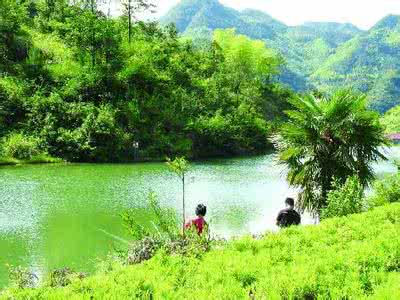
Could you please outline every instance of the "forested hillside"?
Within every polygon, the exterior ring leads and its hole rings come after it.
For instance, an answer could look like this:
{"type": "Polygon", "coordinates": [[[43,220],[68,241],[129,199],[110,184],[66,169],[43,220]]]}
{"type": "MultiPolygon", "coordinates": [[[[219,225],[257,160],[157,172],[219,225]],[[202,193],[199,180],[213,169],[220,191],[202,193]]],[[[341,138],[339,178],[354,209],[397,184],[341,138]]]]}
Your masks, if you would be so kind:
{"type": "Polygon", "coordinates": [[[268,138],[287,107],[292,93],[282,82],[297,90],[319,89],[323,92],[345,86],[355,88],[368,94],[373,108],[384,112],[400,102],[400,22],[397,16],[388,16],[369,31],[364,32],[349,24],[323,23],[307,23],[301,26],[289,27],[262,12],[251,10],[239,12],[221,5],[217,0],[184,0],[161,20],[164,24],[173,22],[177,26],[160,26],[156,23],[133,22],[130,27],[126,14],[117,18],[108,17],[97,5],[97,1],[81,0],[72,5],[67,0],[41,1],[22,1],[5,0],[0,3],[0,161],[5,158],[28,160],[44,156],[57,157],[70,161],[127,161],[135,159],[162,159],[166,156],[184,155],[192,158],[262,153],[271,148],[268,138]],[[182,39],[177,32],[183,32],[194,40],[182,39]],[[236,33],[227,28],[236,27],[236,33]]]}
{"type": "Polygon", "coordinates": [[[384,112],[396,105],[400,104],[400,16],[388,16],[382,20],[367,32],[360,34],[344,44],[337,49],[334,55],[330,56],[320,68],[313,74],[312,79],[317,81],[317,85],[323,89],[329,89],[341,86],[346,86],[355,88],[368,94],[370,98],[372,107],[380,112],[384,112]]]}
{"type": "Polygon", "coordinates": [[[385,128],[386,132],[390,134],[396,133],[400,133],[400,106],[397,106],[386,112],[384,116],[382,117],[381,122],[385,128]]]}
{"type": "Polygon", "coordinates": [[[216,0],[201,1],[197,0],[184,0],[161,19],[162,24],[176,23],[178,30],[198,43],[203,43],[212,36],[212,31],[218,28],[235,28],[238,33],[246,35],[250,37],[264,40],[268,46],[276,50],[286,62],[279,77],[280,81],[299,91],[314,89],[328,92],[339,87],[349,87],[368,94],[372,108],[383,112],[400,103],[400,47],[399,16],[389,16],[382,20],[369,31],[363,31],[350,24],[328,23],[307,23],[303,25],[290,27],[274,19],[265,13],[253,10],[236,11],[222,5],[216,0]]]}
{"type": "Polygon", "coordinates": [[[128,17],[110,18],[97,8],[96,1],[79,1],[72,6],[68,0],[43,1],[26,1],[4,0],[0,3],[0,112],[1,156],[28,160],[43,154],[72,161],[123,161],[137,159],[162,159],[167,155],[184,155],[192,157],[262,153],[271,147],[267,138],[275,121],[281,117],[291,92],[274,83],[272,78],[279,70],[280,58],[262,42],[253,41],[246,37],[236,35],[231,31],[218,31],[213,34],[214,43],[202,49],[195,48],[190,42],[181,41],[174,26],[161,28],[155,23],[133,23],[129,29],[128,17]]]}

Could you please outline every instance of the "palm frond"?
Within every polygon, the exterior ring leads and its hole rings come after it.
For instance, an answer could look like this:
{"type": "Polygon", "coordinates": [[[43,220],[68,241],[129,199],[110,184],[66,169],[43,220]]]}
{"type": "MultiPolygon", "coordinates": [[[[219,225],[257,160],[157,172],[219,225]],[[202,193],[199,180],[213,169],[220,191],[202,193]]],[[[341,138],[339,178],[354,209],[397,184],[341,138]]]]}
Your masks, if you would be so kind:
{"type": "Polygon", "coordinates": [[[379,122],[379,116],[375,113],[368,110],[366,96],[346,90],[336,92],[330,97],[318,99],[312,95],[291,99],[291,103],[294,109],[287,111],[288,121],[281,127],[279,140],[280,162],[288,167],[289,171],[287,177],[290,184],[302,189],[299,198],[301,208],[316,212],[326,205],[326,194],[332,187],[332,182],[335,177],[338,182],[345,182],[347,177],[355,175],[359,177],[361,182],[366,186],[375,177],[371,166],[372,162],[385,158],[379,147],[387,144],[382,127],[379,122]]]}

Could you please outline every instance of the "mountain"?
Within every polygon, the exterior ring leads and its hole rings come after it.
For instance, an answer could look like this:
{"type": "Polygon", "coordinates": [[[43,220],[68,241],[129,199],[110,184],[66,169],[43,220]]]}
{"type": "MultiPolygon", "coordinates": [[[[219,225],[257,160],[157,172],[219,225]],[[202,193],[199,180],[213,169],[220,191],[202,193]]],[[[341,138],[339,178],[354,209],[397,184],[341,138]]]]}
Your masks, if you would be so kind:
{"type": "Polygon", "coordinates": [[[190,30],[204,27],[213,30],[217,28],[229,28],[241,25],[237,17],[238,13],[234,10],[223,6],[216,0],[182,0],[180,4],[172,9],[166,16],[162,18],[162,23],[175,23],[179,32],[184,32],[190,30]]]}
{"type": "Polygon", "coordinates": [[[281,34],[275,39],[267,41],[268,44],[279,51],[287,61],[288,69],[296,74],[304,76],[308,78],[328,57],[334,53],[336,48],[356,36],[362,31],[354,26],[349,24],[329,23],[316,22],[314,23],[309,23],[299,26],[287,27],[286,31],[281,34]]]}
{"type": "Polygon", "coordinates": [[[167,24],[172,23],[176,24],[178,31],[185,34],[201,31],[211,33],[214,29],[236,28],[238,33],[245,34],[253,38],[259,39],[274,38],[279,33],[286,30],[286,25],[276,20],[264,13],[256,10],[248,9],[240,12],[222,5],[216,0],[182,0],[179,4],[170,10],[165,16],[160,19],[160,23],[167,24]]]}
{"type": "Polygon", "coordinates": [[[337,87],[353,87],[363,92],[368,94],[373,108],[383,113],[396,105],[400,104],[400,16],[396,16],[390,15],[380,21],[368,31],[358,35],[337,48],[334,54],[329,57],[310,77],[321,88],[327,90],[337,87]]]}
{"type": "Polygon", "coordinates": [[[279,79],[296,90],[303,91],[313,88],[317,88],[323,91],[327,91],[340,87],[352,87],[368,94],[371,101],[371,106],[377,110],[383,112],[400,103],[400,16],[390,15],[383,19],[368,31],[364,31],[351,24],[346,24],[330,22],[308,22],[299,26],[288,26],[263,12],[251,9],[240,11],[224,6],[216,0],[183,0],[160,19],[161,24],[175,23],[179,32],[186,36],[190,36],[193,40],[203,42],[211,39],[213,30],[221,28],[235,28],[238,33],[246,35],[254,39],[260,39],[265,41],[267,46],[278,51],[286,61],[279,79]]]}
{"type": "Polygon", "coordinates": [[[363,31],[350,24],[311,22],[300,26],[290,27],[276,20],[264,12],[252,9],[247,9],[240,12],[223,5],[216,0],[183,0],[159,20],[163,24],[175,23],[179,32],[196,40],[210,39],[214,29],[235,28],[239,34],[243,34],[255,39],[264,40],[268,46],[278,50],[287,61],[287,65],[284,69],[283,78],[287,79],[289,84],[300,90],[306,88],[308,85],[290,81],[296,78],[302,82],[307,81],[307,76],[311,75],[328,56],[334,53],[334,49],[363,31]]]}

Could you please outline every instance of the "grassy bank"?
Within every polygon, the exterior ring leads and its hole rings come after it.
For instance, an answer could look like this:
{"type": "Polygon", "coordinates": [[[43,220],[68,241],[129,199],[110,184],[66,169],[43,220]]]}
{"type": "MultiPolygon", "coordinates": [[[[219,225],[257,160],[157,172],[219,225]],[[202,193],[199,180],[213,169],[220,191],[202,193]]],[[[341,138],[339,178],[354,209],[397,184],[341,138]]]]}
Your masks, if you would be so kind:
{"type": "Polygon", "coordinates": [[[64,160],[45,155],[38,155],[40,156],[35,156],[28,160],[21,160],[13,158],[1,157],[0,158],[0,166],[13,165],[32,164],[53,163],[59,163],[64,162],[64,160]]]}
{"type": "Polygon", "coordinates": [[[195,297],[199,299],[362,299],[400,299],[400,204],[394,204],[362,214],[328,220],[317,226],[291,228],[276,234],[269,234],[261,240],[255,240],[249,237],[230,242],[205,254],[200,259],[191,257],[171,256],[159,253],[153,259],[139,265],[125,266],[110,264],[96,275],[82,280],[76,279],[68,287],[60,288],[42,287],[38,289],[10,289],[3,294],[2,298],[34,299],[189,299],[195,297]]]}

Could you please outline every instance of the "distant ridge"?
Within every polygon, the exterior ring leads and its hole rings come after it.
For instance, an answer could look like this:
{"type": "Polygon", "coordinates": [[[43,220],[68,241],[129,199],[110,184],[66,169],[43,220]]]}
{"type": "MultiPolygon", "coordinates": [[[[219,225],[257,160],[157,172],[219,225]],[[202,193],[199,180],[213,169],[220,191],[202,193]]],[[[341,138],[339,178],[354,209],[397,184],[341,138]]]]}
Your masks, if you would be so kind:
{"type": "Polygon", "coordinates": [[[396,15],[388,15],[382,19],[374,26],[370,29],[373,30],[385,28],[391,30],[399,30],[400,22],[400,16],[396,15]]]}
{"type": "Polygon", "coordinates": [[[268,38],[274,36],[279,32],[285,31],[288,27],[284,24],[274,19],[270,16],[263,12],[251,9],[247,9],[241,12],[225,6],[216,0],[183,0],[159,20],[164,24],[172,23],[176,24],[178,30],[182,33],[189,32],[200,28],[212,31],[216,29],[235,28],[240,32],[254,38],[268,38]]]}
{"type": "Polygon", "coordinates": [[[368,31],[362,30],[349,23],[323,22],[307,22],[299,26],[289,26],[275,19],[264,12],[253,9],[238,11],[223,5],[218,0],[183,0],[164,16],[160,20],[161,24],[175,23],[180,33],[192,37],[196,41],[210,40],[214,29],[235,28],[238,33],[246,35],[252,38],[264,40],[268,47],[278,50],[287,62],[279,79],[296,90],[303,91],[308,89],[317,88],[323,91],[328,91],[335,88],[352,87],[368,94],[373,108],[379,111],[383,112],[400,103],[400,16],[394,15],[387,15],[368,31]]]}

